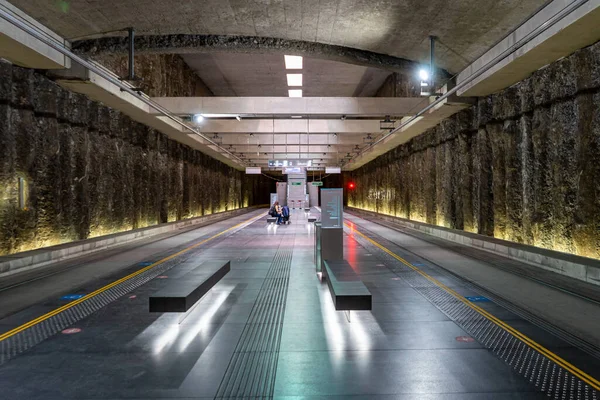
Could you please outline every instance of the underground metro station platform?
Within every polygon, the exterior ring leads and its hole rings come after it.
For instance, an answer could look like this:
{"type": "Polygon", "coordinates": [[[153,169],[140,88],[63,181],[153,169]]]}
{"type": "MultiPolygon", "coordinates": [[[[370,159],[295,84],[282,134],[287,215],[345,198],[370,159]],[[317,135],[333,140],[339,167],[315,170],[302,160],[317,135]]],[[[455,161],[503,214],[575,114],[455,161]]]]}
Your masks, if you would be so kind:
{"type": "Polygon", "coordinates": [[[157,400],[161,399],[364,400],[600,400],[600,0],[0,0],[0,400],[157,400]]]}
{"type": "Polygon", "coordinates": [[[340,399],[597,399],[600,362],[596,354],[599,302],[549,284],[496,267],[497,258],[471,247],[442,245],[423,235],[346,212],[343,230],[343,259],[349,264],[354,280],[363,283],[371,297],[370,310],[336,310],[328,278],[344,283],[346,275],[327,278],[315,270],[315,223],[307,221],[309,216],[320,217],[320,209],[312,208],[308,214],[302,209],[291,210],[290,225],[268,223],[265,208],[198,228],[187,228],[184,232],[83,257],[53,272],[1,289],[0,302],[12,308],[3,308],[0,323],[1,357],[0,376],[3,398],[30,399],[197,399],[211,398],[340,399]],[[230,269],[186,312],[149,312],[149,299],[175,283],[194,282],[193,272],[228,259],[230,269]],[[113,268],[113,273],[98,276],[101,267],[113,268]]]}

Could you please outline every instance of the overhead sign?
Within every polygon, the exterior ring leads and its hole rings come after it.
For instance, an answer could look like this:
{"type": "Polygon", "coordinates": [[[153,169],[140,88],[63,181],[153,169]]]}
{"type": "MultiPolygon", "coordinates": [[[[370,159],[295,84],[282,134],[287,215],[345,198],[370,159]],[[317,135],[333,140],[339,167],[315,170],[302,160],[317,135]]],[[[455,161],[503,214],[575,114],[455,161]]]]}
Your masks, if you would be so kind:
{"type": "Polygon", "coordinates": [[[315,181],[311,182],[312,186],[323,186],[323,182],[320,182],[315,181]]]}
{"type": "Polygon", "coordinates": [[[289,160],[285,159],[287,160],[269,160],[268,162],[268,166],[271,167],[308,167],[312,166],[312,160],[305,160],[299,159],[289,160]]]}
{"type": "Polygon", "coordinates": [[[302,167],[284,167],[282,171],[284,175],[285,174],[300,174],[304,173],[304,168],[302,167]]]}
{"type": "Polygon", "coordinates": [[[246,174],[261,174],[261,167],[246,167],[246,174]]]}
{"type": "Polygon", "coordinates": [[[339,173],[337,174],[341,173],[341,168],[339,167],[327,167],[326,166],[325,173],[330,174],[334,174],[339,173]]]}
{"type": "Polygon", "coordinates": [[[343,189],[338,188],[336,189],[321,189],[321,202],[322,206],[321,221],[323,229],[334,228],[343,228],[343,189]]]}

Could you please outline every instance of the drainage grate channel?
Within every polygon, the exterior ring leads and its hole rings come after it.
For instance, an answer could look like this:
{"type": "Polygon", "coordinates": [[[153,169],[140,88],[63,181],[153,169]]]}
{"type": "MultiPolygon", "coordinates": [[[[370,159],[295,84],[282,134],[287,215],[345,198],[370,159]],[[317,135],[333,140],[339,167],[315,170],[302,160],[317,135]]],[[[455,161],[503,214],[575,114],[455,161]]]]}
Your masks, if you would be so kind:
{"type": "MultiPolygon", "coordinates": [[[[513,370],[526,379],[538,389],[546,393],[549,398],[557,399],[584,400],[600,400],[600,392],[563,367],[549,355],[537,350],[535,344],[529,344],[515,334],[497,324],[466,304],[458,298],[376,246],[358,234],[352,236],[358,243],[394,266],[393,271],[481,344],[509,365],[513,370]]],[[[447,274],[443,274],[458,286],[465,286],[456,278],[447,274]]],[[[371,238],[376,238],[366,230],[362,229],[364,235],[371,238]]]]}
{"type": "MultiPolygon", "coordinates": [[[[154,267],[120,283],[96,295],[60,312],[5,339],[0,342],[0,365],[31,348],[43,341],[95,312],[126,294],[132,291],[190,258],[196,256],[205,249],[198,247],[190,251],[170,259],[154,267]]],[[[220,241],[244,228],[248,224],[244,224],[214,239],[215,242],[220,241]]]]}
{"type": "Polygon", "coordinates": [[[235,350],[216,395],[215,399],[269,399],[273,397],[275,379],[289,280],[292,257],[292,243],[282,242],[266,277],[235,350]]]}

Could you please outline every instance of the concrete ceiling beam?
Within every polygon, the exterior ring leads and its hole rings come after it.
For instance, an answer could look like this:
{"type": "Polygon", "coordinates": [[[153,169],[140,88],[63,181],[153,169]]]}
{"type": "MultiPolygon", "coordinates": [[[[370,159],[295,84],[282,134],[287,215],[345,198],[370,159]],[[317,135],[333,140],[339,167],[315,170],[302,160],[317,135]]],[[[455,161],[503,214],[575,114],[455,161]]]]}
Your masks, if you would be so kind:
{"type": "Polygon", "coordinates": [[[516,44],[525,39],[533,32],[540,29],[547,29],[536,37],[510,53],[489,70],[458,91],[459,96],[485,96],[506,88],[526,78],[538,69],[572,53],[577,50],[592,44],[600,39],[600,0],[590,0],[583,2],[568,3],[562,0],[555,0],[538,12],[512,34],[496,45],[476,60],[458,75],[457,84],[461,84],[479,71],[482,67],[511,49],[516,44]],[[557,18],[562,12],[566,15],[554,24],[546,28],[546,22],[553,18],[557,18]],[[574,7],[572,11],[565,8],[570,6],[574,7]]]}
{"type": "MultiPolygon", "coordinates": [[[[3,18],[0,18],[0,57],[4,58],[17,65],[28,68],[43,69],[57,69],[70,68],[72,61],[61,53],[40,41],[17,27],[13,25],[3,18]]],[[[68,47],[69,43],[61,37],[12,5],[4,0],[0,0],[0,6],[3,11],[13,15],[21,20],[25,20],[30,25],[44,32],[46,36],[68,47]]]]}
{"type": "Polygon", "coordinates": [[[159,97],[151,99],[177,115],[211,114],[215,115],[248,116],[256,117],[277,115],[286,116],[319,116],[324,117],[331,116],[362,117],[405,116],[413,115],[419,110],[429,104],[430,99],[420,97],[406,98],[396,97],[392,98],[340,97],[308,97],[300,98],[278,97],[159,97]]]}
{"type": "Polygon", "coordinates": [[[252,153],[256,154],[257,152],[261,154],[266,153],[279,152],[283,152],[287,151],[292,152],[299,152],[301,151],[313,153],[317,155],[330,154],[345,152],[351,151],[354,148],[355,144],[348,143],[350,144],[338,145],[330,147],[319,145],[315,145],[311,144],[310,146],[304,145],[262,145],[258,150],[256,145],[231,145],[234,147],[234,151],[240,153],[252,153]]]}
{"type": "Polygon", "coordinates": [[[237,133],[277,133],[300,134],[304,133],[317,134],[338,133],[342,134],[351,133],[370,133],[380,131],[380,120],[339,120],[321,119],[317,120],[313,119],[243,119],[240,121],[233,119],[206,119],[197,125],[198,130],[202,132],[237,133]]]}
{"type": "MultiPolygon", "coordinates": [[[[276,133],[275,135],[271,134],[255,134],[251,136],[248,134],[221,134],[219,132],[215,138],[225,144],[255,145],[259,144],[266,145],[306,144],[317,145],[334,145],[347,144],[361,142],[367,137],[368,133],[354,134],[332,135],[320,134],[284,134],[276,133]]],[[[377,134],[372,134],[371,137],[377,137],[377,134]]],[[[207,134],[211,138],[212,136],[207,134]]]]}

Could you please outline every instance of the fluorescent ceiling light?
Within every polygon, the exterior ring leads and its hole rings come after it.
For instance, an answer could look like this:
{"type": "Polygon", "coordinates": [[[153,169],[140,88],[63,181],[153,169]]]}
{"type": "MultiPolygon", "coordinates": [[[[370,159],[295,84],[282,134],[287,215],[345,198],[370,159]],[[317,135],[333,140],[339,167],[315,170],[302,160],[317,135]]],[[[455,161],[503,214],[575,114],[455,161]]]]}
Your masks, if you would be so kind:
{"type": "Polygon", "coordinates": [[[288,90],[289,96],[290,97],[302,97],[302,90],[300,89],[295,89],[293,90],[288,90]]]}
{"type": "Polygon", "coordinates": [[[288,86],[294,87],[301,86],[302,86],[303,77],[302,74],[287,74],[287,80],[288,86]]]}
{"type": "Polygon", "coordinates": [[[301,116],[291,116],[292,119],[300,119],[303,117],[301,116]]]}
{"type": "Polygon", "coordinates": [[[284,56],[285,60],[286,69],[302,69],[303,67],[303,57],[301,56],[296,56],[286,55],[284,56]]]}

